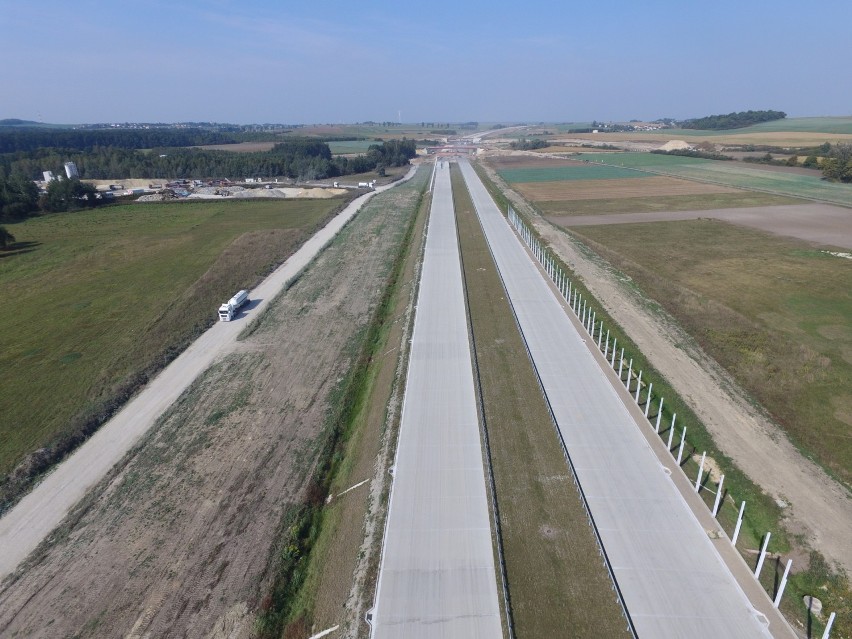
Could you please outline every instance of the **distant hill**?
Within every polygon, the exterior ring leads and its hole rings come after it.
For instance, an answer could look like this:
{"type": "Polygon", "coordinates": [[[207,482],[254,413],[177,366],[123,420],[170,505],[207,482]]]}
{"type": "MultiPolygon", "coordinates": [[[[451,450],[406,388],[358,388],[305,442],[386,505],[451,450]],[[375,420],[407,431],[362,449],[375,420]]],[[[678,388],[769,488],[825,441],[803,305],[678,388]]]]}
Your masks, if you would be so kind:
{"type": "Polygon", "coordinates": [[[750,110],[741,112],[734,112],[722,115],[714,115],[681,121],[679,124],[681,128],[703,130],[725,130],[742,128],[765,122],[780,120],[786,118],[786,112],[769,110],[754,111],[750,110]]]}
{"type": "Polygon", "coordinates": [[[0,126],[40,126],[41,123],[34,121],[25,120],[14,118],[8,118],[4,119],[0,119],[0,126]]]}

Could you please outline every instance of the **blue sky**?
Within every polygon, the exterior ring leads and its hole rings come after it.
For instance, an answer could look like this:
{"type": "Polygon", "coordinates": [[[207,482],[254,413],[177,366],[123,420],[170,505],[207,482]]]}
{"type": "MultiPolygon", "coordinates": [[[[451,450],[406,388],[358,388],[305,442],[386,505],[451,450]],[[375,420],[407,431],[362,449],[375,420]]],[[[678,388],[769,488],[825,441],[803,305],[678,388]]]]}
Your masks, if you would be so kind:
{"type": "Polygon", "coordinates": [[[141,2],[0,0],[0,116],[64,123],[124,121],[189,121],[313,123],[396,120],[401,110],[403,121],[570,121],[681,118],[748,109],[776,108],[794,115],[852,115],[852,2],[829,0],[818,3],[785,0],[598,2],[479,2],[432,0],[421,2],[310,2],[159,0],[141,2]]]}

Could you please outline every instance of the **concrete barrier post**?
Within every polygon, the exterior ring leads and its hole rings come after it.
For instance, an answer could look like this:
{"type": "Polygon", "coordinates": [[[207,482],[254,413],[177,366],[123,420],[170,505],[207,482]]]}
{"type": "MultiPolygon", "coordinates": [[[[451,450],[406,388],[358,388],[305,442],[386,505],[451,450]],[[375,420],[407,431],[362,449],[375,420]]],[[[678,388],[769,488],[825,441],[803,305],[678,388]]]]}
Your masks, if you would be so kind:
{"type": "Polygon", "coordinates": [[[741,527],[743,519],[744,509],[747,502],[743,501],[740,507],[737,520],[732,538],[732,543],[735,547],[741,527]]]}
{"type": "Polygon", "coordinates": [[[649,386],[646,397],[646,403],[645,407],[644,414],[645,419],[648,419],[649,409],[651,402],[652,395],[653,383],[650,383],[649,386]]]}
{"type": "Polygon", "coordinates": [[[830,632],[834,622],[836,614],[834,611],[830,615],[823,634],[821,639],[830,639],[830,632]]]}
{"type": "Polygon", "coordinates": [[[638,406],[639,402],[639,399],[641,387],[642,374],[643,372],[644,371],[640,370],[637,381],[637,383],[635,395],[635,401],[638,406]]]}
{"type": "Polygon", "coordinates": [[[682,458],[682,454],[684,449],[686,428],[683,429],[677,457],[677,465],[680,466],[682,458]]]}
{"type": "Polygon", "coordinates": [[[717,491],[712,512],[714,518],[717,516],[720,504],[721,504],[721,499],[723,492],[724,475],[720,475],[720,480],[717,487],[717,491]]]}
{"type": "Polygon", "coordinates": [[[659,429],[662,413],[664,402],[664,398],[661,397],[659,403],[658,407],[658,411],[655,426],[655,433],[659,434],[659,429]]]}
{"type": "Polygon", "coordinates": [[[703,467],[705,460],[706,454],[706,450],[702,455],[695,484],[695,491],[699,493],[701,479],[703,472],[703,467]]]}
{"type": "Polygon", "coordinates": [[[779,607],[782,596],[786,586],[792,562],[791,559],[788,559],[785,568],[776,596],[773,602],[773,606],[777,609],[779,607]]]}
{"type": "Polygon", "coordinates": [[[771,537],[771,532],[767,532],[765,536],[763,544],[760,553],[757,565],[755,569],[754,574],[755,578],[759,578],[765,558],[769,541],[771,537]]]}

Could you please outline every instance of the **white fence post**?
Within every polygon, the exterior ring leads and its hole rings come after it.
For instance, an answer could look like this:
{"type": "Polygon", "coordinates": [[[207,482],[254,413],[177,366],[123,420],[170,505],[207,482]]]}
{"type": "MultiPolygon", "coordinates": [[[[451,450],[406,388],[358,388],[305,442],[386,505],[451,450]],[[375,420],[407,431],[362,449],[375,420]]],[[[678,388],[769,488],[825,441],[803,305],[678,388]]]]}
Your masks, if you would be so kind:
{"type": "Polygon", "coordinates": [[[611,366],[613,370],[615,370],[614,363],[616,355],[617,345],[617,338],[614,338],[613,344],[613,348],[611,358],[611,366]]]}
{"type": "Polygon", "coordinates": [[[653,383],[650,383],[648,391],[646,397],[646,404],[644,412],[644,417],[648,420],[649,409],[651,402],[652,395],[653,383]]]}
{"type": "Polygon", "coordinates": [[[623,365],[624,355],[624,348],[621,349],[620,358],[620,362],[618,371],[619,381],[621,378],[623,365]]]}
{"type": "Polygon", "coordinates": [[[682,455],[685,443],[685,438],[686,428],[683,429],[677,457],[677,465],[680,466],[682,458],[682,455]]]}
{"type": "Polygon", "coordinates": [[[789,573],[791,566],[791,559],[788,559],[785,568],[779,587],[778,591],[775,598],[773,602],[773,606],[778,609],[782,596],[785,589],[789,573]]]}
{"type": "Polygon", "coordinates": [[[706,451],[702,453],[702,455],[695,484],[695,491],[699,493],[701,479],[703,472],[703,467],[705,460],[706,455],[706,451]]]}
{"type": "Polygon", "coordinates": [[[821,639],[830,639],[830,632],[834,622],[836,614],[834,611],[830,615],[823,634],[821,639]]]}
{"type": "Polygon", "coordinates": [[[768,544],[771,537],[771,532],[767,532],[761,550],[757,565],[755,569],[754,574],[755,578],[759,578],[765,558],[766,553],[768,544]]]}
{"type": "Polygon", "coordinates": [[[658,407],[658,412],[655,425],[655,433],[659,434],[659,429],[662,413],[664,403],[664,399],[665,398],[661,397],[658,407]]]}
{"type": "Polygon", "coordinates": [[[735,547],[737,541],[743,519],[744,510],[746,503],[744,500],[741,504],[734,532],[732,538],[732,543],[735,547]]]}
{"type": "Polygon", "coordinates": [[[629,366],[627,379],[626,384],[627,391],[630,392],[630,386],[632,382],[632,357],[629,362],[629,366]]]}
{"type": "Polygon", "coordinates": [[[720,475],[720,480],[717,487],[717,491],[712,512],[714,519],[717,515],[721,501],[721,497],[723,493],[723,489],[724,475],[720,475]]]}
{"type": "Polygon", "coordinates": [[[638,406],[640,393],[642,376],[643,371],[641,370],[640,370],[637,381],[637,384],[635,396],[635,401],[638,406]]]}
{"type": "Polygon", "coordinates": [[[667,447],[670,453],[671,451],[671,446],[673,439],[674,428],[676,417],[676,412],[673,416],[669,431],[669,434],[667,447]]]}
{"type": "Polygon", "coordinates": [[[601,320],[598,333],[598,343],[597,341],[598,350],[601,350],[602,341],[603,333],[603,324],[601,320]]]}
{"type": "Polygon", "coordinates": [[[608,360],[609,346],[609,341],[610,333],[609,328],[606,333],[606,343],[605,347],[604,356],[605,360],[608,360]]]}

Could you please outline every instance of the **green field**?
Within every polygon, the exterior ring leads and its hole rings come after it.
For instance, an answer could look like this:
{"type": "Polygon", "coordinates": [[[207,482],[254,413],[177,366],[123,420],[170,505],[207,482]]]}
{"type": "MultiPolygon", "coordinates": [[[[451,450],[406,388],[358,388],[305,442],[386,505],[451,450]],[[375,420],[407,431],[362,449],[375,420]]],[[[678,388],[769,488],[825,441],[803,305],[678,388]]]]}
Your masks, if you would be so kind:
{"type": "Polygon", "coordinates": [[[737,129],[717,130],[679,129],[666,129],[667,134],[686,136],[716,136],[746,134],[750,133],[793,132],[848,134],[852,134],[852,116],[844,117],[814,117],[788,118],[762,123],[747,127],[737,129]]]}
{"type": "Polygon", "coordinates": [[[509,183],[520,183],[608,179],[641,178],[649,175],[637,171],[611,166],[597,166],[590,164],[585,166],[569,165],[562,167],[536,167],[498,170],[499,175],[509,183]]]}
{"type": "Polygon", "coordinates": [[[365,154],[370,146],[380,144],[380,143],[374,140],[355,140],[351,141],[334,141],[328,142],[332,155],[355,154],[365,154]]]}
{"type": "Polygon", "coordinates": [[[798,445],[849,486],[852,481],[852,442],[849,437],[852,419],[852,271],[848,260],[828,255],[802,242],[712,220],[584,227],[571,231],[596,243],[595,249],[635,281],[638,287],[663,305],[714,359],[718,360],[771,414],[798,445]]]}
{"type": "Polygon", "coordinates": [[[743,192],[690,195],[636,197],[626,198],[575,200],[536,201],[536,207],[544,216],[608,215],[618,213],[688,211],[794,204],[802,204],[801,200],[788,197],[758,192],[743,192]]]}
{"type": "Polygon", "coordinates": [[[635,153],[579,153],[579,159],[594,162],[602,162],[615,168],[632,168],[739,188],[750,189],[788,196],[808,198],[852,207],[852,185],[824,181],[817,175],[803,175],[795,173],[779,172],[750,167],[735,161],[719,161],[659,154],[635,153]]]}
{"type": "Polygon", "coordinates": [[[4,476],[30,452],[43,447],[69,447],[68,439],[90,428],[99,416],[107,413],[215,319],[215,309],[238,289],[250,286],[293,251],[341,203],[341,199],[323,200],[149,203],[38,217],[9,227],[21,247],[18,251],[0,252],[0,284],[10,309],[0,319],[0,449],[0,476],[4,476]]]}

